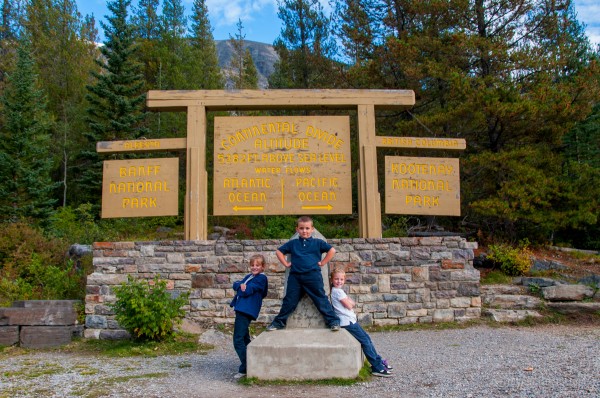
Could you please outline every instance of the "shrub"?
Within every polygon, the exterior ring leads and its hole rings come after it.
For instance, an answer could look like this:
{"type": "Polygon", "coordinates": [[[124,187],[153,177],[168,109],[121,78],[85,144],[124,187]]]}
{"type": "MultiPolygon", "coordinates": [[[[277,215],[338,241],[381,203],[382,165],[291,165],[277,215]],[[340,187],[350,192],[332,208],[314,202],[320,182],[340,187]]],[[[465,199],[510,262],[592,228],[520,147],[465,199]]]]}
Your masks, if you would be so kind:
{"type": "Polygon", "coordinates": [[[489,248],[490,252],[488,255],[488,259],[499,265],[501,270],[507,275],[512,276],[520,276],[526,274],[529,270],[532,264],[531,255],[526,244],[521,245],[520,247],[514,247],[504,244],[498,245],[490,245],[489,248]]]}
{"type": "Polygon", "coordinates": [[[186,312],[180,307],[187,303],[189,293],[182,293],[178,298],[172,298],[166,287],[166,280],[160,280],[158,276],[152,281],[135,280],[130,276],[127,282],[115,288],[116,302],[111,306],[115,312],[117,322],[137,340],[162,340],[172,335],[174,326],[180,323],[186,312]]]}

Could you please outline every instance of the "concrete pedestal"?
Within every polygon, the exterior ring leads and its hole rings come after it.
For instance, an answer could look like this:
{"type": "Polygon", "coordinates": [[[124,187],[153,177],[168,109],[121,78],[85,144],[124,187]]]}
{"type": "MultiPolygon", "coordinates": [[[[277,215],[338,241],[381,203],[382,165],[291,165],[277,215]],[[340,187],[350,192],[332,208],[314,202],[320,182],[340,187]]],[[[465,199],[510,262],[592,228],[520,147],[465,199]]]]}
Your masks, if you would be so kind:
{"type": "Polygon", "coordinates": [[[337,378],[356,378],[363,365],[363,358],[360,344],[344,329],[334,333],[328,329],[284,329],[270,332],[263,332],[249,344],[247,354],[247,377],[254,377],[264,380],[311,380],[337,378]]]}

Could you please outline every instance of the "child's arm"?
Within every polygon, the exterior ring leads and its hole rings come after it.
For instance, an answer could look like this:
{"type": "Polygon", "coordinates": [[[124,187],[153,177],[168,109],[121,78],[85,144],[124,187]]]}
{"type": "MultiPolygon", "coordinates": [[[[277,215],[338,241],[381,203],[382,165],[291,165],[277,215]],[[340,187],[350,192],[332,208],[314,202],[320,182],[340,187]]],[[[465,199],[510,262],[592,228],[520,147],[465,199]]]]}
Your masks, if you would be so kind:
{"type": "Polygon", "coordinates": [[[288,263],[287,260],[286,256],[279,250],[277,248],[276,253],[276,255],[281,264],[285,266],[287,268],[291,267],[291,262],[288,263]]]}
{"type": "Polygon", "coordinates": [[[331,247],[331,248],[327,253],[325,257],[319,262],[318,263],[319,266],[322,267],[326,265],[333,257],[335,254],[336,253],[335,248],[331,247]]]}
{"type": "Polygon", "coordinates": [[[346,308],[350,310],[351,310],[355,307],[356,303],[350,297],[346,296],[345,298],[340,300],[341,304],[346,308]]]}
{"type": "Polygon", "coordinates": [[[260,274],[255,277],[249,284],[244,284],[245,288],[239,290],[237,294],[241,297],[246,297],[258,292],[262,294],[268,285],[267,278],[264,274],[260,274]]]}

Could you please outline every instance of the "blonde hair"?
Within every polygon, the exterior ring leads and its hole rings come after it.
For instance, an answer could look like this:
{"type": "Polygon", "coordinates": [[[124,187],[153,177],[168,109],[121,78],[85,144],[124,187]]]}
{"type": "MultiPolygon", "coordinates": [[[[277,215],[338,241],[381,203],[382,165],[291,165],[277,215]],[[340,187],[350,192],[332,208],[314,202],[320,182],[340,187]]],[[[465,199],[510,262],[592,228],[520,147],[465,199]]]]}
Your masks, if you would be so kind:
{"type": "Polygon", "coordinates": [[[330,274],[330,281],[333,281],[334,276],[337,274],[342,274],[345,278],[346,273],[344,269],[339,267],[334,267],[330,274]]]}
{"type": "Polygon", "coordinates": [[[252,256],[251,256],[249,260],[249,264],[251,265],[255,262],[258,262],[264,269],[266,261],[263,255],[261,254],[257,254],[252,256]]]}

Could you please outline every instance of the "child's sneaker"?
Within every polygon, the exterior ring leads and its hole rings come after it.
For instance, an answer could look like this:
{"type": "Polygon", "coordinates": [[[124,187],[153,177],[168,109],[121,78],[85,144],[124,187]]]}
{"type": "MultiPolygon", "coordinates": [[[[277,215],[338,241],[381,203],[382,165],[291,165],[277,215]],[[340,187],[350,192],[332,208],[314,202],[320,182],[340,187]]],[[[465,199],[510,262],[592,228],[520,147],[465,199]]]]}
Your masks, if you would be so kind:
{"type": "Polygon", "coordinates": [[[392,371],[393,369],[393,367],[388,363],[387,359],[383,359],[382,362],[382,363],[384,366],[388,371],[392,371]]]}
{"type": "Polygon", "coordinates": [[[334,331],[335,332],[340,330],[340,325],[336,324],[335,324],[330,327],[331,331],[334,331]]]}
{"type": "Polygon", "coordinates": [[[239,372],[237,373],[233,376],[234,378],[235,379],[239,379],[245,377],[246,377],[246,373],[243,373],[239,372]]]}
{"type": "Polygon", "coordinates": [[[266,328],[266,331],[273,331],[283,329],[283,328],[277,325],[271,324],[266,328]]]}
{"type": "Polygon", "coordinates": [[[388,370],[384,368],[383,370],[377,371],[373,370],[372,373],[372,375],[380,377],[392,377],[392,373],[388,371],[388,370]]]}

